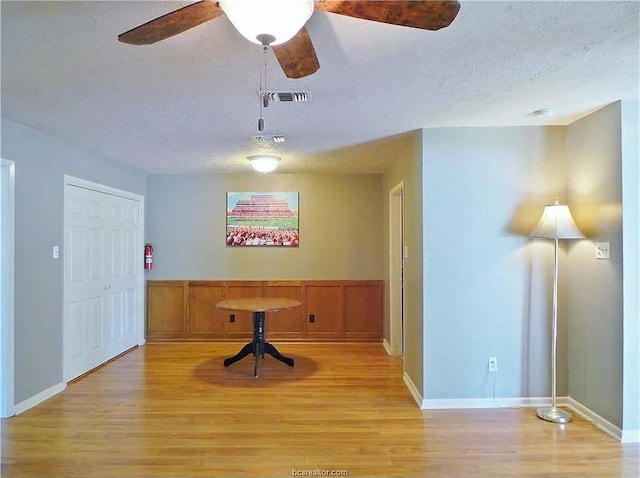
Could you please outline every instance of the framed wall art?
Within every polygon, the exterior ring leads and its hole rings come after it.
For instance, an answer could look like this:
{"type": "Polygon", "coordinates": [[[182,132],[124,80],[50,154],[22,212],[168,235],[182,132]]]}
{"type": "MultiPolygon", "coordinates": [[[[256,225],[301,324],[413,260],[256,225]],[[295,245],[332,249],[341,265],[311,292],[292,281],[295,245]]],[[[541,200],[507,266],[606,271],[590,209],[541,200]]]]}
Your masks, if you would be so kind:
{"type": "Polygon", "coordinates": [[[227,192],[226,223],[226,245],[233,247],[299,247],[299,227],[298,192],[227,192]]]}

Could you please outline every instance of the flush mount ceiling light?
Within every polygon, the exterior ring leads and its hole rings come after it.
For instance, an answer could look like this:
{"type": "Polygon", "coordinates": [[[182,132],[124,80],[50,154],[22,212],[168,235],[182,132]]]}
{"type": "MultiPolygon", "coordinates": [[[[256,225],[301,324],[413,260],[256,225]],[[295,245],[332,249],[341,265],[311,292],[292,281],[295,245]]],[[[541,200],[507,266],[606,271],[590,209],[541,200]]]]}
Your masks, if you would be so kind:
{"type": "Polygon", "coordinates": [[[270,35],[275,39],[268,44],[277,45],[286,42],[294,36],[304,25],[314,11],[314,0],[220,0],[219,5],[237,30],[247,39],[258,44],[264,44],[258,37],[264,35],[270,35]]]}
{"type": "Polygon", "coordinates": [[[279,156],[271,155],[252,155],[247,158],[250,162],[252,166],[255,170],[260,172],[265,173],[271,172],[276,169],[277,165],[281,158],[279,156]]]}
{"type": "Polygon", "coordinates": [[[556,113],[553,109],[549,108],[540,108],[542,109],[535,110],[532,114],[537,117],[547,117],[552,116],[556,113]]]}

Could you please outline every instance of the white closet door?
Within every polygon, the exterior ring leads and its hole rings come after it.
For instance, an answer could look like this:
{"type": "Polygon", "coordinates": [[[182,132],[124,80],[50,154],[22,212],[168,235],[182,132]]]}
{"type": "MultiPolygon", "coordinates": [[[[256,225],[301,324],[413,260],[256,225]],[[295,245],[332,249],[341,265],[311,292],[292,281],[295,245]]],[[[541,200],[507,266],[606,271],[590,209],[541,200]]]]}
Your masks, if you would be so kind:
{"type": "Polygon", "coordinates": [[[138,237],[138,202],[130,199],[113,196],[109,196],[106,200],[107,213],[106,232],[109,236],[106,242],[109,248],[106,260],[109,261],[107,270],[110,274],[108,282],[107,295],[109,314],[107,322],[108,326],[106,332],[110,358],[123,352],[136,345],[138,341],[139,331],[137,327],[136,313],[138,276],[141,272],[142,264],[142,251],[137,251],[138,237]]]}
{"type": "Polygon", "coordinates": [[[96,367],[137,344],[138,331],[136,325],[137,279],[142,265],[135,262],[143,256],[137,250],[138,238],[139,205],[137,201],[66,184],[65,205],[65,325],[64,358],[65,380],[71,380],[96,367]]]}

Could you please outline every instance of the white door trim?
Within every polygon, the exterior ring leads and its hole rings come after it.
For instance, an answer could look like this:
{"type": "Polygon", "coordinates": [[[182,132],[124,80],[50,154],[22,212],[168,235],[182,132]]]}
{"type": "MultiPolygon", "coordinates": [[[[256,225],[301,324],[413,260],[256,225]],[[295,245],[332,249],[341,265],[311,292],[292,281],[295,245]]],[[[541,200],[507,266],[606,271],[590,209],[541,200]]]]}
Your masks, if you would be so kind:
{"type": "Polygon", "coordinates": [[[0,302],[2,309],[0,313],[0,417],[5,418],[15,414],[14,371],[15,362],[14,357],[14,265],[15,239],[15,162],[0,158],[1,178],[3,185],[0,189],[2,210],[0,216],[2,235],[0,242],[0,267],[1,271],[0,290],[1,297],[0,302]]]}
{"type": "MultiPolygon", "coordinates": [[[[140,255],[140,266],[142,269],[143,263],[144,237],[144,215],[145,209],[144,200],[144,196],[72,176],[64,175],[64,200],[66,205],[68,189],[67,186],[71,186],[83,188],[115,196],[133,200],[138,202],[138,243],[136,247],[140,255]]],[[[137,344],[142,346],[145,342],[144,333],[144,313],[145,307],[144,280],[144,274],[140,273],[136,287],[138,300],[136,306],[136,324],[138,332],[137,344]]],[[[63,312],[63,345],[62,354],[64,379],[65,383],[69,381],[69,377],[67,377],[67,367],[65,363],[66,350],[69,344],[66,343],[67,331],[65,328],[67,321],[64,316],[68,308],[68,299],[66,287],[64,287],[63,312]]],[[[63,247],[64,253],[64,284],[66,285],[69,272],[66,266],[66,260],[68,253],[66,242],[63,247]]],[[[66,233],[67,228],[66,213],[63,228],[66,233]]]]}
{"type": "Polygon", "coordinates": [[[390,349],[392,355],[402,355],[404,351],[404,318],[402,272],[403,267],[404,235],[404,203],[403,199],[404,191],[404,180],[389,190],[389,317],[390,349]],[[399,244],[396,237],[400,231],[399,244]],[[397,201],[399,197],[400,201],[399,206],[397,201]],[[398,224],[401,228],[398,232],[398,224]],[[401,276],[398,280],[398,272],[401,276]]]}

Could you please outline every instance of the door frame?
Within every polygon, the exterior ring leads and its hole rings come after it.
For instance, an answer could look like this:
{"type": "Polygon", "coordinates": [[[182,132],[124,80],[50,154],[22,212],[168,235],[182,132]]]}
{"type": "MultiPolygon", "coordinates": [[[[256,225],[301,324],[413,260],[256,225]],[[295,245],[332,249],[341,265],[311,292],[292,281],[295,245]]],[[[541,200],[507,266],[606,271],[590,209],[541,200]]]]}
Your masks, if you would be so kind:
{"type": "Polygon", "coordinates": [[[63,379],[66,384],[69,380],[68,366],[66,362],[66,351],[69,346],[68,341],[67,319],[66,315],[69,308],[69,299],[66,285],[69,277],[68,257],[69,257],[68,245],[66,239],[68,226],[66,217],[69,187],[77,187],[115,196],[133,200],[138,202],[138,242],[136,246],[140,256],[140,272],[136,286],[138,300],[135,308],[136,312],[136,324],[138,332],[137,342],[139,346],[144,345],[145,341],[144,333],[145,315],[145,277],[142,269],[143,263],[144,239],[144,217],[145,211],[144,196],[138,194],[68,175],[64,175],[64,216],[63,231],[64,235],[63,244],[63,272],[64,276],[63,289],[63,345],[62,349],[63,379]]]}
{"type": "Polygon", "coordinates": [[[391,355],[403,356],[405,349],[405,332],[403,270],[403,265],[405,254],[404,235],[404,181],[402,181],[389,190],[389,327],[390,341],[389,346],[391,355]]]}
{"type": "Polygon", "coordinates": [[[2,197],[0,201],[0,217],[2,236],[0,240],[0,375],[0,417],[5,418],[15,415],[14,370],[14,329],[14,283],[15,277],[14,270],[15,240],[15,162],[0,158],[0,179],[2,183],[0,190],[2,197]]]}

